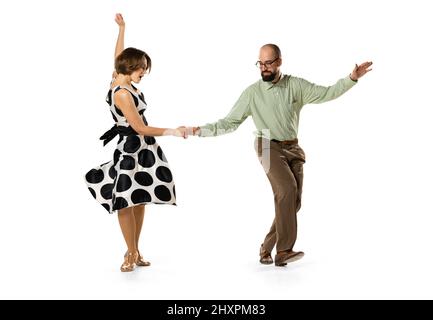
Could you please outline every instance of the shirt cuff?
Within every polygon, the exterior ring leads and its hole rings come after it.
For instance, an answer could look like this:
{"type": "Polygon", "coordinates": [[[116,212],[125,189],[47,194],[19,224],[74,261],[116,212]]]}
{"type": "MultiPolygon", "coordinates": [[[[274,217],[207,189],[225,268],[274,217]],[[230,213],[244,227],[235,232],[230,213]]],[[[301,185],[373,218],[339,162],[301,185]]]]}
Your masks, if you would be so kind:
{"type": "Polygon", "coordinates": [[[357,80],[352,80],[350,76],[350,73],[348,77],[350,81],[357,83],[359,81],[357,80]]]}
{"type": "Polygon", "coordinates": [[[199,132],[198,137],[206,137],[209,135],[206,135],[206,133],[208,130],[207,131],[206,126],[199,126],[200,130],[199,128],[199,132]]]}
{"type": "Polygon", "coordinates": [[[350,88],[357,84],[358,80],[355,81],[350,78],[350,75],[348,75],[345,79],[344,77],[344,82],[346,86],[350,88]]]}

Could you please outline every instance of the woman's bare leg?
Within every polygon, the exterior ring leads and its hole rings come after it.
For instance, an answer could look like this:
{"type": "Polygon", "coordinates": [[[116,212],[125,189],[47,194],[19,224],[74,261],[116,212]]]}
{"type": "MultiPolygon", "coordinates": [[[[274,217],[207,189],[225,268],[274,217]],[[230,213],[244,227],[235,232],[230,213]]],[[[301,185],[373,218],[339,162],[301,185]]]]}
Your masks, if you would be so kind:
{"type": "MultiPolygon", "coordinates": [[[[134,213],[136,224],[136,231],[135,233],[136,245],[138,251],[139,240],[143,223],[145,210],[145,205],[134,206],[134,213]]],[[[144,260],[139,251],[138,252],[138,256],[136,264],[139,266],[150,266],[150,262],[144,260]]]]}
{"type": "Polygon", "coordinates": [[[135,242],[137,250],[138,250],[139,244],[139,240],[143,223],[145,210],[145,206],[143,205],[139,205],[132,208],[134,213],[136,230],[135,231],[135,242]]]}
{"type": "Polygon", "coordinates": [[[120,209],[118,214],[118,218],[121,229],[126,243],[128,248],[128,252],[137,252],[136,239],[136,224],[134,212],[132,207],[120,209]]]}

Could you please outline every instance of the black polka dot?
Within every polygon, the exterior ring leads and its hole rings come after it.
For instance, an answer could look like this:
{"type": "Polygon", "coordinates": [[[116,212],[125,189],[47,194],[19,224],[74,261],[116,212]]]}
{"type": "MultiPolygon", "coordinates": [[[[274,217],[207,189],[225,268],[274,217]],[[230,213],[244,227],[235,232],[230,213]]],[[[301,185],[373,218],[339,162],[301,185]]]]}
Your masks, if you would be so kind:
{"type": "Polygon", "coordinates": [[[157,152],[158,156],[162,161],[167,162],[167,160],[160,146],[158,146],[157,152]]]}
{"type": "Polygon", "coordinates": [[[151,175],[149,173],[145,172],[137,172],[134,176],[135,181],[141,185],[145,186],[149,186],[153,184],[153,179],[151,175]]]}
{"type": "Polygon", "coordinates": [[[134,101],[135,106],[138,107],[139,103],[138,98],[133,94],[131,94],[132,97],[134,101]]]}
{"type": "Polygon", "coordinates": [[[119,160],[121,153],[117,148],[114,152],[113,159],[114,165],[116,165],[119,160]]]}
{"type": "Polygon", "coordinates": [[[110,206],[107,204],[102,204],[103,207],[109,212],[110,212],[110,206]]]}
{"type": "Polygon", "coordinates": [[[146,143],[146,144],[151,145],[155,144],[156,143],[156,139],[155,138],[150,136],[146,136],[145,138],[144,136],[144,139],[146,143]]]}
{"type": "Polygon", "coordinates": [[[132,182],[129,176],[125,174],[120,174],[117,181],[116,190],[118,192],[122,192],[127,190],[131,187],[132,183],[132,182]]]}
{"type": "Polygon", "coordinates": [[[175,185],[174,187],[173,185],[173,192],[175,198],[176,196],[175,185]]]}
{"type": "Polygon", "coordinates": [[[114,106],[115,110],[118,115],[122,117],[124,117],[124,116],[121,110],[115,105],[114,106]]]}
{"type": "Polygon", "coordinates": [[[124,208],[128,206],[128,204],[127,200],[122,197],[117,197],[115,200],[114,207],[113,205],[113,210],[118,210],[124,208]]]}
{"type": "Polygon", "coordinates": [[[115,179],[117,173],[115,169],[114,165],[112,165],[109,170],[109,175],[111,179],[115,179]]]}
{"type": "Polygon", "coordinates": [[[120,163],[120,169],[127,170],[131,170],[135,168],[135,160],[133,157],[126,155],[124,155],[122,160],[120,163]]]}
{"type": "Polygon", "coordinates": [[[85,175],[87,182],[92,183],[100,183],[104,178],[104,174],[102,170],[100,169],[92,169],[85,175]]]}
{"type": "Polygon", "coordinates": [[[168,201],[171,199],[171,195],[169,190],[166,186],[160,185],[155,188],[155,196],[162,201],[168,201]]]}
{"type": "Polygon", "coordinates": [[[141,99],[143,103],[146,104],[146,102],[143,94],[142,91],[139,95],[140,101],[141,99]]]}
{"type": "Polygon", "coordinates": [[[107,200],[112,199],[112,193],[114,184],[112,183],[108,184],[104,184],[106,185],[102,186],[100,192],[102,197],[107,200]]]}
{"type": "Polygon", "coordinates": [[[123,135],[119,135],[119,139],[117,143],[119,144],[123,141],[124,137],[123,135]]]}
{"type": "Polygon", "coordinates": [[[172,174],[169,168],[168,168],[164,166],[159,166],[156,171],[156,175],[158,179],[164,182],[171,182],[172,180],[172,174]]]}
{"type": "Polygon", "coordinates": [[[106,102],[111,106],[112,102],[112,90],[110,89],[107,94],[106,98],[106,102]]]}
{"type": "MultiPolygon", "coordinates": [[[[147,119],[146,119],[144,115],[143,114],[142,118],[145,125],[148,125],[147,119]]],[[[143,111],[144,113],[144,108],[143,111]]]]}
{"type": "Polygon", "coordinates": [[[138,189],[134,191],[133,191],[131,195],[131,199],[134,204],[136,204],[144,202],[150,202],[151,200],[151,195],[146,191],[142,189],[138,189]]]}
{"type": "Polygon", "coordinates": [[[119,121],[118,120],[115,114],[110,110],[112,117],[115,122],[119,121]]]}
{"type": "Polygon", "coordinates": [[[90,187],[88,187],[89,190],[93,197],[96,199],[96,192],[90,187]]]}
{"type": "Polygon", "coordinates": [[[153,152],[147,149],[143,149],[145,150],[141,150],[138,155],[138,163],[143,167],[148,168],[152,167],[155,163],[156,160],[154,155],[153,152]]]}
{"type": "Polygon", "coordinates": [[[124,148],[125,152],[132,153],[136,152],[140,147],[141,145],[140,139],[139,137],[135,135],[130,135],[132,136],[128,136],[124,145],[124,148]]]}

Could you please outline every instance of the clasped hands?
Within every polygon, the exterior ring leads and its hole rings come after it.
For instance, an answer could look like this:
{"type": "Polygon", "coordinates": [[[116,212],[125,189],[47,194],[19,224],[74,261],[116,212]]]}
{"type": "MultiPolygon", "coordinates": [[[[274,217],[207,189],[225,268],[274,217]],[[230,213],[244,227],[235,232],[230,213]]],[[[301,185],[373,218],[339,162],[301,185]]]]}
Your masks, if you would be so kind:
{"type": "Polygon", "coordinates": [[[187,136],[194,136],[199,135],[200,128],[198,127],[191,127],[181,126],[175,129],[171,129],[169,133],[167,134],[172,135],[178,137],[182,137],[185,139],[189,137],[187,136]]]}

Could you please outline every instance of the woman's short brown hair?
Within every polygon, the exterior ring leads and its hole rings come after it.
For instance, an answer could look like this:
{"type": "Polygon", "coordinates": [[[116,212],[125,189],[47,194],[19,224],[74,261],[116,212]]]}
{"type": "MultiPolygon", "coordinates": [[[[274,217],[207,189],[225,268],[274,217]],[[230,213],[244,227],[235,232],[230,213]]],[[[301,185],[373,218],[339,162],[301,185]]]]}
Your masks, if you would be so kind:
{"type": "Polygon", "coordinates": [[[119,74],[129,75],[140,68],[142,68],[146,71],[150,72],[151,68],[151,60],[149,56],[143,51],[135,48],[130,47],[125,49],[116,57],[115,62],[115,71],[119,74]]]}

